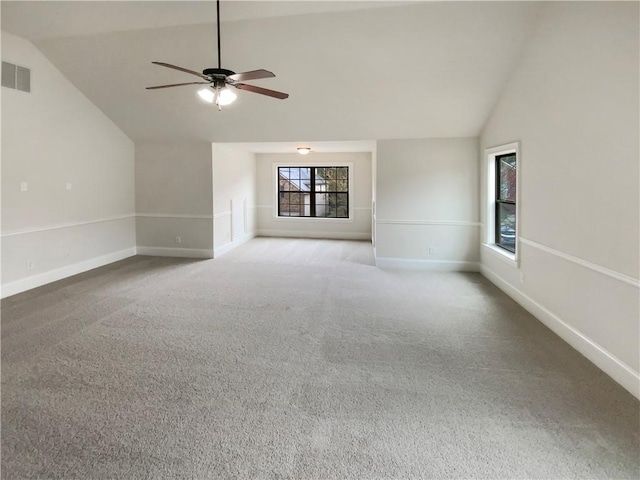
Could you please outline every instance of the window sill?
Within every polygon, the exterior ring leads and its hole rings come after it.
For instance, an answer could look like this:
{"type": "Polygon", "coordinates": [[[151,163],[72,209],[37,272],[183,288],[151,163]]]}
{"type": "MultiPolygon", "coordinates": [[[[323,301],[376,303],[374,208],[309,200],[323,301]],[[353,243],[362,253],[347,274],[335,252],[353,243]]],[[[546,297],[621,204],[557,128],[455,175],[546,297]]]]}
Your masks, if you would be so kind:
{"type": "Polygon", "coordinates": [[[487,251],[491,253],[495,257],[505,262],[511,266],[515,268],[519,268],[519,260],[516,254],[510,252],[493,244],[483,244],[487,251]]]}
{"type": "Polygon", "coordinates": [[[274,221],[279,221],[310,222],[310,223],[317,222],[325,222],[348,223],[352,223],[354,218],[346,218],[324,217],[312,217],[290,216],[277,216],[277,215],[273,217],[274,221]]]}

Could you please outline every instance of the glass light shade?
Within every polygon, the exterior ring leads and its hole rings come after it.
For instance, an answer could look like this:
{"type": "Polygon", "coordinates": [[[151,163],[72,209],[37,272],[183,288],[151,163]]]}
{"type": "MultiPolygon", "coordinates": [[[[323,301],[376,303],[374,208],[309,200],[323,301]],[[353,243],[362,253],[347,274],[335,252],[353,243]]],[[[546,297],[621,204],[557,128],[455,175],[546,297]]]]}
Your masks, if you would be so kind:
{"type": "Polygon", "coordinates": [[[203,100],[209,103],[213,103],[215,96],[214,90],[208,87],[207,88],[203,88],[199,90],[198,89],[198,94],[202,100],[203,100]]]}
{"type": "Polygon", "coordinates": [[[298,147],[297,150],[299,154],[305,155],[310,153],[311,149],[308,147],[298,147]]]}
{"type": "Polygon", "coordinates": [[[231,104],[237,97],[235,93],[226,87],[219,90],[216,101],[216,105],[223,106],[231,104]]]}

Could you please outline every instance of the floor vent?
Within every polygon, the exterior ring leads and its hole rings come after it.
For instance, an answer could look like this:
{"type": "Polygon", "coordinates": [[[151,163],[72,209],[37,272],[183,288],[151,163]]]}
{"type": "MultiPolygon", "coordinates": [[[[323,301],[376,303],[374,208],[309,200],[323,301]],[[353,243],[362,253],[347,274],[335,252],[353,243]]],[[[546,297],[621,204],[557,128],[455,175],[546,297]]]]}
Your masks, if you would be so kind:
{"type": "Polygon", "coordinates": [[[30,92],[30,69],[2,61],[2,86],[26,92],[30,92]]]}

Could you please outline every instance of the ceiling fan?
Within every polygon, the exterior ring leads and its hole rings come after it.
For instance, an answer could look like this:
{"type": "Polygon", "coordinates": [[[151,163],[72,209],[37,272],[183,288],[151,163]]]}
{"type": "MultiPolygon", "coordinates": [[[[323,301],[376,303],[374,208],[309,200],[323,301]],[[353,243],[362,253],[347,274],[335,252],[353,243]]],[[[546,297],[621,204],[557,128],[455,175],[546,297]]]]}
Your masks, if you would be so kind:
{"type": "Polygon", "coordinates": [[[220,0],[217,0],[217,34],[218,68],[205,68],[202,73],[174,65],[162,62],[151,62],[154,64],[188,73],[199,77],[205,81],[190,82],[174,84],[146,87],[148,90],[190,85],[206,84],[210,85],[198,91],[199,96],[207,102],[216,104],[220,111],[222,106],[228,105],[235,100],[236,95],[228,86],[264,95],[278,99],[287,99],[289,94],[243,83],[244,81],[275,77],[272,72],[262,69],[239,73],[226,69],[221,68],[220,21],[220,0]]]}

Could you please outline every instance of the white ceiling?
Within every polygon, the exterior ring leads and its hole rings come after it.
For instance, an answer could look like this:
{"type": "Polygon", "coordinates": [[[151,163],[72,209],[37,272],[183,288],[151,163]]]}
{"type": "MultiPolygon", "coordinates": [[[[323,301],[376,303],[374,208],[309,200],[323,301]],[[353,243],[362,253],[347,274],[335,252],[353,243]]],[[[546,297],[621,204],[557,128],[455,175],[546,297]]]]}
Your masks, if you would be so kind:
{"type": "MultiPolygon", "coordinates": [[[[2,22],[3,29],[13,34],[33,41],[64,37],[145,29],[216,22],[216,11],[213,0],[158,0],[148,1],[140,0],[124,1],[120,0],[46,1],[36,1],[24,0],[8,1],[2,0],[2,15],[7,19],[2,22]]],[[[296,1],[242,0],[223,0],[221,4],[221,20],[225,22],[264,18],[310,14],[314,13],[348,11],[369,8],[378,8],[412,3],[419,0],[405,1],[361,0],[349,1],[326,0],[322,1],[300,0],[296,1]]]]}
{"type": "Polygon", "coordinates": [[[311,149],[310,155],[321,153],[340,153],[363,152],[371,152],[375,151],[376,147],[375,141],[334,141],[330,142],[326,141],[322,142],[318,141],[299,141],[295,142],[259,142],[237,143],[228,143],[229,146],[249,152],[254,153],[297,153],[297,147],[307,147],[311,149]]]}
{"type": "Polygon", "coordinates": [[[406,138],[477,136],[519,58],[535,19],[538,4],[526,2],[228,2],[222,3],[222,66],[238,72],[266,67],[278,77],[251,83],[291,94],[289,99],[282,101],[238,90],[238,101],[220,112],[198,100],[195,86],[148,91],[146,86],[199,80],[191,75],[152,65],[150,61],[163,61],[196,70],[217,66],[215,22],[215,6],[213,2],[2,2],[2,29],[32,40],[53,64],[135,141],[175,141],[260,142],[341,141],[406,138]]]}

